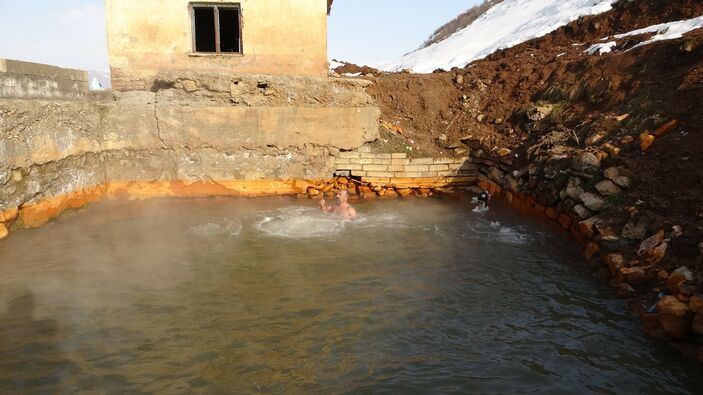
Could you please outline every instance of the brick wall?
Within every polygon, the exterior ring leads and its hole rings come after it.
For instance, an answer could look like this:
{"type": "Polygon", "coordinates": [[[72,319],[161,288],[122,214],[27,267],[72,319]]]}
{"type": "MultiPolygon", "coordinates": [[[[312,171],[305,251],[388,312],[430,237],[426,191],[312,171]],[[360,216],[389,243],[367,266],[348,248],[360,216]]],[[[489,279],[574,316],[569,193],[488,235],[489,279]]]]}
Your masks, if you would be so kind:
{"type": "Polygon", "coordinates": [[[422,187],[428,184],[437,185],[471,185],[476,183],[478,174],[478,167],[467,158],[456,157],[450,158],[418,158],[414,159],[408,158],[407,153],[378,153],[353,151],[354,152],[341,152],[335,162],[336,170],[350,170],[353,177],[360,177],[362,181],[377,184],[401,184],[411,187],[422,187]]]}

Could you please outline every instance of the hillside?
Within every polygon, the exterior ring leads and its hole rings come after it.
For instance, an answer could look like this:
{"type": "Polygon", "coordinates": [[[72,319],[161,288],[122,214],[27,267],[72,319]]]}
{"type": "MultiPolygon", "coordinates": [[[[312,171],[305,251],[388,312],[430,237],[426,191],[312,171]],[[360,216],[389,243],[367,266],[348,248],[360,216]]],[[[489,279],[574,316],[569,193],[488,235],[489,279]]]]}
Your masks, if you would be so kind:
{"type": "Polygon", "coordinates": [[[407,68],[418,73],[428,73],[438,69],[449,70],[454,67],[463,67],[475,60],[480,59],[498,50],[508,48],[534,38],[540,37],[585,15],[595,15],[608,11],[617,0],[506,0],[490,8],[469,25],[443,40],[405,55],[398,59],[382,65],[378,68],[387,71],[399,71],[407,68]]]}
{"type": "MultiPolygon", "coordinates": [[[[391,125],[376,146],[380,150],[405,147],[412,152],[452,155],[466,152],[501,163],[497,177],[515,183],[510,187],[530,197],[543,206],[552,206],[588,221],[601,221],[595,254],[621,254],[627,266],[606,267],[595,261],[591,263],[629,299],[634,310],[643,314],[645,330],[651,335],[664,338],[672,337],[667,315],[649,319],[659,297],[671,293],[675,304],[683,306],[674,325],[691,327],[692,317],[685,304],[694,293],[703,291],[703,155],[703,114],[700,109],[703,97],[703,2],[692,0],[659,1],[581,2],[581,6],[612,8],[605,12],[576,19],[545,35],[493,53],[487,52],[499,42],[507,42],[503,34],[489,45],[481,40],[467,52],[454,46],[454,52],[438,54],[439,49],[448,50],[463,34],[459,34],[408,57],[397,68],[415,67],[415,71],[434,69],[443,60],[446,65],[461,65],[478,53],[486,56],[463,67],[431,74],[375,73],[370,91],[382,108],[383,125],[391,125]],[[644,262],[638,249],[641,241],[662,231],[669,236],[662,259],[644,262]],[[596,160],[598,170],[595,174],[579,170],[579,161],[585,156],[596,160]],[[589,197],[603,195],[604,208],[585,207],[583,192],[589,197]],[[627,175],[627,183],[617,186],[607,178],[614,171],[627,175]],[[680,284],[668,279],[687,273],[680,284]],[[639,272],[637,279],[628,275],[639,272]]],[[[513,10],[516,14],[502,14],[503,21],[523,21],[524,10],[513,10]]],[[[567,2],[537,1],[545,11],[567,2]]],[[[491,10],[504,10],[520,2],[508,0],[491,10]]],[[[500,31],[517,31],[516,26],[507,26],[500,31]]],[[[703,349],[699,343],[699,357],[703,359],[703,349]]],[[[697,343],[678,343],[685,348],[697,343]]],[[[703,317],[697,326],[703,332],[703,317]]]]}

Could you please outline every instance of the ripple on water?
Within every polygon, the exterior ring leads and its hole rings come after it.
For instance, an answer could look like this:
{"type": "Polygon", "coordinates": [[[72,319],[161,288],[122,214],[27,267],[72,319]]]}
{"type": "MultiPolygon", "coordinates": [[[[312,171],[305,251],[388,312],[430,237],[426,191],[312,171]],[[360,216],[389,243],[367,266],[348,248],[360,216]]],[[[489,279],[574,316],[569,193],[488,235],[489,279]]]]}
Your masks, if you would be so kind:
{"type": "Polygon", "coordinates": [[[238,219],[227,219],[216,223],[209,223],[202,225],[193,226],[188,229],[188,233],[192,235],[201,237],[216,236],[220,236],[220,235],[233,237],[240,235],[243,228],[242,222],[238,219]]]}
{"type": "Polygon", "coordinates": [[[539,233],[524,231],[518,227],[505,226],[496,221],[491,222],[484,220],[479,220],[473,219],[466,225],[469,231],[468,237],[472,239],[482,240],[480,241],[500,242],[508,244],[517,244],[524,245],[538,240],[541,236],[539,233]]]}

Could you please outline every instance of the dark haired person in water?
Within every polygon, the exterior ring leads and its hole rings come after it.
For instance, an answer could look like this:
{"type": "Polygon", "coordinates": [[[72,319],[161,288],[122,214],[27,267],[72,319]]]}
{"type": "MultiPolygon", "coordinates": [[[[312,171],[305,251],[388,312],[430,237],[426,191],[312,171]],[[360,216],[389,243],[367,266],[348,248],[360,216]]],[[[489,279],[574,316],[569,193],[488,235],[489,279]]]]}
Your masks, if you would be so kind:
{"type": "Polygon", "coordinates": [[[348,203],[348,199],[349,195],[347,190],[340,190],[336,195],[336,205],[327,205],[325,200],[321,198],[320,205],[321,212],[330,213],[340,216],[346,219],[356,219],[357,213],[355,209],[348,203]]]}

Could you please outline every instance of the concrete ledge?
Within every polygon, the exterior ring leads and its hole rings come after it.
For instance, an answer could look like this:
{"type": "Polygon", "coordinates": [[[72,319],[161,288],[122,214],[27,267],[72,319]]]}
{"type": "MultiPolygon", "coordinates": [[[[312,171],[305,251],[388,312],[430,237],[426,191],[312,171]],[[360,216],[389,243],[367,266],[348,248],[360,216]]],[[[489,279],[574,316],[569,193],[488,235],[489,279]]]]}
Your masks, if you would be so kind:
{"type": "Polygon", "coordinates": [[[86,71],[62,68],[53,66],[14,60],[0,59],[0,98],[31,99],[72,99],[83,98],[88,92],[88,75],[86,71]]]}

